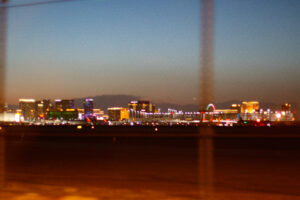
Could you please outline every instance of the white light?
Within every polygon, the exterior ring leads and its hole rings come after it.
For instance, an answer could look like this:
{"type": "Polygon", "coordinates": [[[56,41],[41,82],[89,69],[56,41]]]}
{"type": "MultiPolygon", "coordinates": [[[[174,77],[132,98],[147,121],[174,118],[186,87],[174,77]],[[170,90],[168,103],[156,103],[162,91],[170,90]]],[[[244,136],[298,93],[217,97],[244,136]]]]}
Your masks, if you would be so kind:
{"type": "Polygon", "coordinates": [[[18,112],[15,116],[15,122],[18,122],[19,124],[20,120],[20,114],[18,112]]]}
{"type": "Polygon", "coordinates": [[[277,113],[276,116],[278,119],[281,118],[281,114],[279,113],[277,113]]]}
{"type": "Polygon", "coordinates": [[[108,110],[121,110],[123,108],[121,107],[110,107],[112,108],[108,108],[108,110]]]}
{"type": "Polygon", "coordinates": [[[19,102],[35,102],[35,99],[19,99],[19,102]]]}

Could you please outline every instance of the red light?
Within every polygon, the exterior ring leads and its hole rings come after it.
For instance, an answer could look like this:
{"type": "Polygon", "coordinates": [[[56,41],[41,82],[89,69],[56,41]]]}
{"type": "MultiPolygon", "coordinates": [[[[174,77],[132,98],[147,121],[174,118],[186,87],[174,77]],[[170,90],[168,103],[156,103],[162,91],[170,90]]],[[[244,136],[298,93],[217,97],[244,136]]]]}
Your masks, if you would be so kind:
{"type": "Polygon", "coordinates": [[[86,119],[87,122],[91,122],[91,121],[88,116],[86,119]]]}
{"type": "Polygon", "coordinates": [[[258,119],[255,121],[259,123],[261,120],[262,119],[258,119]]]}

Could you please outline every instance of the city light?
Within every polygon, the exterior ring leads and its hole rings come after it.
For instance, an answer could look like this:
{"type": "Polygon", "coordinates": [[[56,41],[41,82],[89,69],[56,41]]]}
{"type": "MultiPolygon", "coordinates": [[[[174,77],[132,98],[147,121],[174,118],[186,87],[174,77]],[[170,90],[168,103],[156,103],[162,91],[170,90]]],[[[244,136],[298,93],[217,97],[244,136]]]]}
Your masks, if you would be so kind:
{"type": "Polygon", "coordinates": [[[19,99],[19,102],[35,102],[35,99],[19,99]]]}
{"type": "Polygon", "coordinates": [[[279,120],[281,118],[281,114],[279,113],[277,113],[276,116],[279,120]]]}
{"type": "Polygon", "coordinates": [[[206,110],[202,110],[186,111],[168,108],[166,112],[159,112],[161,109],[149,101],[130,101],[127,107],[108,107],[106,113],[98,108],[94,108],[94,99],[90,98],[86,98],[83,102],[84,109],[80,108],[75,108],[73,99],[55,99],[53,103],[48,99],[41,100],[29,99],[19,99],[19,109],[4,114],[0,113],[0,121],[8,122],[12,122],[20,124],[39,125],[43,124],[68,126],[74,124],[82,125],[91,125],[92,128],[96,125],[109,125],[114,126],[119,125],[126,126],[140,126],[152,124],[153,126],[158,125],[169,125],[167,126],[182,125],[194,126],[196,125],[235,126],[254,126],[253,122],[259,123],[265,126],[265,122],[282,123],[295,121],[295,112],[291,110],[291,105],[286,103],[282,105],[281,110],[277,111],[273,111],[269,108],[265,110],[259,107],[259,101],[244,101],[240,104],[232,104],[227,108],[217,109],[215,105],[211,103],[206,106],[206,110]]]}
{"type": "Polygon", "coordinates": [[[77,129],[81,130],[83,128],[81,127],[83,126],[79,125],[78,124],[77,129]]]}

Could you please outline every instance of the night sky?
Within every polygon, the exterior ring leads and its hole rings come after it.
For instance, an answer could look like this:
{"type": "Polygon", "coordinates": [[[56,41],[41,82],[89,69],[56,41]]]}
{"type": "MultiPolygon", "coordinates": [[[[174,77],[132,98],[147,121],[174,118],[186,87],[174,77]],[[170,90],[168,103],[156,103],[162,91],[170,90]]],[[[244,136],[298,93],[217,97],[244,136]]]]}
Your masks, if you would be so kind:
{"type": "MultiPolygon", "coordinates": [[[[181,104],[197,103],[200,54],[200,0],[83,0],[73,2],[9,9],[8,19],[7,42],[7,103],[17,103],[19,98],[70,98],[112,94],[126,94],[139,96],[158,102],[168,102],[181,104]]],[[[300,103],[300,0],[215,0],[215,100],[219,102],[231,100],[256,100],[277,103],[289,102],[300,103]]],[[[11,0],[10,4],[37,2],[42,0],[11,0]]]]}

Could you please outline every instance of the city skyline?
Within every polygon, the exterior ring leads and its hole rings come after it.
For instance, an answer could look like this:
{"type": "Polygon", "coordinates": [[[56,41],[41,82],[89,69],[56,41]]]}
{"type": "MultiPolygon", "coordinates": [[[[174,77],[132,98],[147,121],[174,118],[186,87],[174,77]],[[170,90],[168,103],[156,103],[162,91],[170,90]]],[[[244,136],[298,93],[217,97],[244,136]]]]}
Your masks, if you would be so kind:
{"type": "MultiPolygon", "coordinates": [[[[76,98],[109,94],[125,94],[138,96],[158,102],[167,102],[181,104],[198,103],[198,78],[200,47],[200,1],[108,1],[88,0],[57,4],[24,8],[12,8],[8,10],[7,75],[7,103],[17,103],[18,97],[49,98],[76,98]]],[[[298,53],[300,49],[300,40],[298,36],[300,26],[297,20],[300,16],[300,3],[296,1],[227,1],[215,0],[215,97],[216,102],[247,99],[279,103],[290,102],[299,103],[298,86],[300,82],[298,78],[300,74],[298,53]]],[[[11,0],[9,4],[16,4],[19,2],[11,0]]],[[[26,0],[25,3],[38,1],[26,0]]]]}
{"type": "Polygon", "coordinates": [[[300,195],[299,169],[300,137],[300,56],[300,0],[83,0],[0,0],[0,195],[7,199],[162,199],[297,199],[300,195]]]}
{"type": "Polygon", "coordinates": [[[266,108],[262,107],[258,101],[246,101],[230,104],[223,108],[217,107],[213,104],[203,105],[202,110],[196,107],[192,110],[181,110],[176,107],[170,107],[166,110],[162,110],[159,106],[148,100],[131,100],[122,105],[118,104],[117,106],[112,103],[104,109],[99,107],[99,103],[92,98],[88,98],[80,101],[83,108],[73,99],[56,99],[52,100],[46,99],[41,100],[29,99],[19,99],[19,104],[18,109],[6,109],[6,112],[0,114],[0,120],[4,123],[42,125],[80,125],[81,129],[83,125],[134,125],[154,125],[154,123],[162,125],[168,125],[172,126],[173,122],[177,125],[205,125],[209,124],[217,126],[260,126],[285,125],[295,125],[295,111],[292,110],[292,105],[288,103],[283,104],[275,109],[266,108]]]}
{"type": "MultiPolygon", "coordinates": [[[[174,104],[166,102],[161,103],[153,101],[150,99],[144,99],[140,97],[136,96],[128,95],[102,95],[100,96],[91,96],[83,98],[63,98],[65,99],[57,98],[52,99],[46,98],[37,98],[39,99],[31,98],[19,98],[18,103],[14,104],[6,104],[6,109],[10,112],[16,111],[19,107],[21,102],[25,101],[26,102],[34,102],[39,103],[45,101],[49,102],[49,104],[54,105],[61,101],[72,102],[72,108],[84,109],[87,102],[91,101],[95,108],[101,108],[101,110],[105,110],[110,107],[127,107],[128,103],[137,101],[146,102],[150,102],[157,106],[155,107],[165,113],[168,109],[189,112],[198,112],[200,108],[198,104],[174,104]]],[[[261,102],[254,100],[249,100],[246,99],[242,100],[235,100],[220,102],[212,102],[204,105],[204,110],[210,105],[214,105],[214,109],[228,109],[232,105],[237,105],[243,102],[259,102],[261,109],[266,110],[272,110],[279,111],[281,106],[287,104],[291,105],[291,111],[296,112],[297,108],[293,103],[289,102],[273,103],[275,102],[261,102]]]]}

